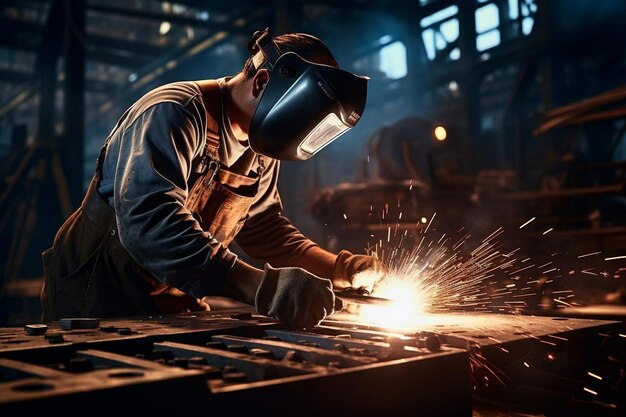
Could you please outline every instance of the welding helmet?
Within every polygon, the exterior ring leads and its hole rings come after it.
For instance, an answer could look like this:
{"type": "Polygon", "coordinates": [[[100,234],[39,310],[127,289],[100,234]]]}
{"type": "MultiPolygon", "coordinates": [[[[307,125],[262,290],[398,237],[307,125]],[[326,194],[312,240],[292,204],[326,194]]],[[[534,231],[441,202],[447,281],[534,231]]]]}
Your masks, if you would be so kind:
{"type": "Polygon", "coordinates": [[[255,33],[249,47],[252,57],[252,62],[256,69],[265,68],[271,73],[252,119],[249,131],[249,144],[254,152],[281,160],[307,160],[342,134],[356,125],[364,109],[366,101],[368,77],[359,76],[331,66],[309,62],[294,52],[282,53],[269,34],[268,29],[255,33]]]}

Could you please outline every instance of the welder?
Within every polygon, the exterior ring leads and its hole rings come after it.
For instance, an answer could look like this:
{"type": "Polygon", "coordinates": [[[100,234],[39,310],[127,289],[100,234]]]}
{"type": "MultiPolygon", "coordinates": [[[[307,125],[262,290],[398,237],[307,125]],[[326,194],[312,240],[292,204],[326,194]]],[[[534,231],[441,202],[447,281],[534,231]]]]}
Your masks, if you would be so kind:
{"type": "Polygon", "coordinates": [[[210,307],[201,299],[209,295],[226,296],[255,306],[257,311],[295,327],[314,326],[341,305],[332,289],[372,287],[385,269],[375,257],[342,251],[338,255],[328,252],[300,233],[283,214],[277,186],[280,160],[307,160],[358,122],[365,106],[368,79],[340,69],[332,54],[320,39],[307,34],[289,34],[272,37],[267,30],[256,32],[249,45],[250,56],[239,74],[215,80],[176,82],[151,90],[125,112],[105,141],[93,177],[80,208],[69,217],[57,233],[52,247],[43,253],[45,282],[41,293],[44,322],[65,317],[112,317],[205,310],[210,307]],[[266,266],[261,270],[246,263],[227,248],[233,240],[253,259],[266,266]]]}

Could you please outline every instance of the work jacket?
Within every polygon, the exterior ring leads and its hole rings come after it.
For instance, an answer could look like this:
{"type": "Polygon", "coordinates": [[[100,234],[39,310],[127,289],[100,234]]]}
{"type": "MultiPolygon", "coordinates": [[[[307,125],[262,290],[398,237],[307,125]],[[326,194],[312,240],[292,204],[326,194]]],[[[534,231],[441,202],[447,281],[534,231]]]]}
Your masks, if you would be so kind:
{"type": "Polygon", "coordinates": [[[81,205],[66,221],[57,233],[52,247],[43,253],[45,283],[42,292],[43,321],[74,316],[110,317],[206,309],[200,298],[215,293],[237,261],[237,256],[227,248],[233,239],[251,258],[277,266],[297,266],[299,258],[316,244],[304,236],[283,216],[277,185],[279,161],[254,153],[245,142],[238,141],[232,134],[223,87],[225,79],[214,81],[172,83],[149,92],[126,111],[108,137],[100,153],[95,173],[81,205]]]}

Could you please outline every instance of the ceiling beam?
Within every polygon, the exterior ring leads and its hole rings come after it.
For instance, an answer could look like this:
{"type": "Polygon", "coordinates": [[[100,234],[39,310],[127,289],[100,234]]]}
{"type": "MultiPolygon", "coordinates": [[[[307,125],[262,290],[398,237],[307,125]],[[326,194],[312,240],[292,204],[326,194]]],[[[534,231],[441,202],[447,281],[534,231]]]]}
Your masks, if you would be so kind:
{"type": "Polygon", "coordinates": [[[97,35],[87,34],[87,42],[89,46],[93,46],[99,49],[101,48],[108,49],[126,51],[145,56],[158,56],[164,53],[171,48],[168,46],[157,45],[152,43],[132,41],[118,38],[113,38],[97,35]]]}
{"type": "Polygon", "coordinates": [[[125,55],[117,54],[107,51],[89,47],[86,56],[87,61],[92,61],[128,68],[137,68],[145,65],[151,61],[151,58],[139,57],[133,54],[125,55]]]}
{"type": "MultiPolygon", "coordinates": [[[[95,35],[87,35],[88,51],[87,60],[103,62],[125,67],[134,67],[144,65],[152,58],[160,56],[170,50],[170,47],[139,41],[131,41],[103,36],[95,35]]],[[[37,52],[41,44],[43,27],[39,24],[10,19],[0,19],[0,27],[5,28],[3,35],[0,39],[0,47],[11,49],[22,50],[28,52],[37,52]]]]}
{"type": "Polygon", "coordinates": [[[210,20],[204,20],[196,18],[148,10],[133,9],[116,7],[105,5],[93,5],[93,4],[88,7],[90,12],[96,12],[117,15],[125,17],[148,20],[152,20],[161,22],[166,21],[173,24],[177,24],[187,26],[218,30],[226,28],[226,27],[231,28],[232,24],[211,22],[210,20]]]}
{"type": "Polygon", "coordinates": [[[25,71],[14,70],[6,69],[0,69],[0,83],[8,83],[12,84],[17,83],[24,83],[32,80],[34,73],[25,71]]]}
{"type": "Polygon", "coordinates": [[[10,49],[17,50],[21,50],[27,52],[36,52],[39,47],[41,40],[41,36],[35,37],[24,37],[17,34],[10,33],[12,34],[3,34],[0,38],[0,48],[10,49]]]}
{"type": "MultiPolygon", "coordinates": [[[[34,72],[13,70],[4,69],[0,69],[0,84],[21,84],[33,81],[34,79],[34,72]]],[[[112,93],[121,87],[121,84],[117,84],[109,81],[101,80],[91,78],[93,79],[87,79],[86,84],[86,90],[90,92],[103,93],[112,93]]],[[[59,86],[63,86],[63,81],[59,81],[59,86]]]]}
{"type": "Polygon", "coordinates": [[[8,34],[15,33],[21,33],[25,34],[30,35],[34,34],[41,35],[44,26],[38,23],[14,19],[0,18],[0,25],[3,29],[2,34],[3,37],[8,34]]]}

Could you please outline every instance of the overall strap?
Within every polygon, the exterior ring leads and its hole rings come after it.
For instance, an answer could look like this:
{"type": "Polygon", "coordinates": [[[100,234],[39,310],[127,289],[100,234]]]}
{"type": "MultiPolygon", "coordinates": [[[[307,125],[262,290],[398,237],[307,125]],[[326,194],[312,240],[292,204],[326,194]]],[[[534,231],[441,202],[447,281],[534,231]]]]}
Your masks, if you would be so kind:
{"type": "Polygon", "coordinates": [[[206,142],[204,155],[217,161],[218,157],[218,151],[220,144],[220,128],[221,124],[223,107],[222,102],[222,94],[217,80],[203,80],[197,82],[202,92],[202,97],[206,112],[206,121],[207,125],[206,134],[206,142]]]}

